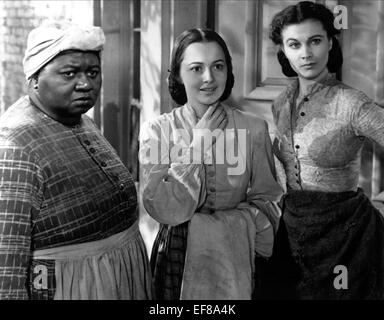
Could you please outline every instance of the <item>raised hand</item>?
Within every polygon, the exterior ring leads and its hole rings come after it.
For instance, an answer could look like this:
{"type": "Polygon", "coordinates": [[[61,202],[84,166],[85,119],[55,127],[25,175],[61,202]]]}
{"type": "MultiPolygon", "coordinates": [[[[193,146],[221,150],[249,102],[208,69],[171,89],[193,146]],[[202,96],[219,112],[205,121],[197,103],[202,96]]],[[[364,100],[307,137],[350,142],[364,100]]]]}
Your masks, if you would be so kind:
{"type": "Polygon", "coordinates": [[[218,104],[215,105],[211,105],[200,120],[198,122],[193,130],[193,139],[192,143],[195,149],[195,152],[201,152],[201,155],[206,153],[216,142],[217,140],[223,132],[228,122],[228,117],[222,105],[218,104]]]}
{"type": "Polygon", "coordinates": [[[228,118],[226,112],[221,104],[216,104],[218,105],[211,105],[197,124],[196,123],[195,129],[210,129],[208,130],[213,131],[216,129],[224,130],[227,124],[228,120],[228,118]]]}

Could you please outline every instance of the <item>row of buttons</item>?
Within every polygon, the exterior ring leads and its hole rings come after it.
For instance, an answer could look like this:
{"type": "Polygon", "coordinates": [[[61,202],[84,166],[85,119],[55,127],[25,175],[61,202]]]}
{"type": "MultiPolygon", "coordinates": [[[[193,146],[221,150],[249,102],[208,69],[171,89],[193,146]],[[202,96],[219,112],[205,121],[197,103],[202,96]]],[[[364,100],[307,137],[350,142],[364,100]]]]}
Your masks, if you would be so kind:
{"type": "Polygon", "coordinates": [[[214,187],[215,183],[215,176],[216,174],[213,165],[206,165],[207,177],[208,175],[207,184],[207,188],[209,193],[207,199],[207,205],[212,212],[214,212],[214,208],[215,196],[216,188],[214,187]]]}
{"type": "MultiPolygon", "coordinates": [[[[125,184],[124,183],[121,183],[119,184],[119,188],[122,192],[125,188],[125,184]]],[[[87,140],[83,140],[83,141],[85,145],[90,146],[91,144],[90,140],[86,139],[87,140]]],[[[89,147],[89,152],[93,154],[97,153],[96,152],[95,148],[91,147],[90,149],[89,147]]],[[[103,167],[107,167],[107,163],[103,161],[99,164],[103,167]]],[[[80,129],[80,126],[79,127],[80,129]]]]}
{"type": "MultiPolygon", "coordinates": [[[[213,179],[215,175],[215,173],[212,168],[211,170],[209,170],[208,174],[209,178],[208,181],[208,185],[211,184],[211,185],[215,183],[214,179],[213,179]]],[[[216,191],[215,187],[212,186],[208,188],[209,192],[214,193],[216,191]]]]}
{"type": "MultiPolygon", "coordinates": [[[[97,152],[96,151],[92,146],[90,149],[89,147],[89,152],[93,154],[97,152]]],[[[103,161],[99,164],[103,167],[107,167],[107,163],[103,161]]],[[[88,140],[84,140],[84,143],[89,146],[90,144],[91,146],[91,142],[88,140]]]]}
{"type": "MultiPolygon", "coordinates": [[[[297,172],[295,174],[297,181],[296,179],[297,184],[300,184],[299,177],[299,175],[298,164],[295,164],[294,167],[295,168],[297,172]]],[[[297,146],[296,144],[296,148],[299,148],[298,144],[297,146]]],[[[297,161],[299,160],[295,159],[296,162],[299,162],[297,161]]]]}
{"type": "MultiPolygon", "coordinates": [[[[296,180],[297,184],[300,184],[299,175],[299,174],[297,171],[295,174],[296,178],[298,179],[296,180]]],[[[309,98],[308,97],[304,97],[303,100],[304,102],[308,102],[309,100],[309,98]]],[[[301,111],[300,114],[300,116],[304,117],[306,115],[305,112],[301,111]]],[[[295,163],[294,168],[298,171],[298,165],[296,164],[295,163]]],[[[295,145],[295,148],[298,149],[300,148],[300,145],[296,144],[298,145],[295,145]]]]}
{"type": "MultiPolygon", "coordinates": [[[[299,177],[299,173],[297,173],[299,172],[295,173],[296,178],[297,180],[296,179],[297,184],[300,184],[299,177]]],[[[295,166],[296,170],[298,167],[296,164],[295,166]]]]}

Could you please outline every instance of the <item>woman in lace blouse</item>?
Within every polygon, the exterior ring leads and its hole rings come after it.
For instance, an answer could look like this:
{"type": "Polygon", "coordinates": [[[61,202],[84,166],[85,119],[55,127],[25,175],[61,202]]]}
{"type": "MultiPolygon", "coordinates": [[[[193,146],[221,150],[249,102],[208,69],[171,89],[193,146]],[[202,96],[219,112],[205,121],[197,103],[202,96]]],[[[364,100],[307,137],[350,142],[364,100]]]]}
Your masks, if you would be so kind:
{"type": "Polygon", "coordinates": [[[301,2],[284,9],[275,16],[271,24],[270,37],[280,48],[278,56],[284,75],[296,78],[273,103],[273,114],[277,129],[277,135],[273,145],[274,152],[285,168],[287,192],[283,202],[283,215],[274,249],[271,277],[275,279],[275,284],[269,293],[274,296],[312,299],[384,298],[383,284],[384,256],[384,224],[382,216],[358,186],[361,152],[365,140],[370,139],[384,146],[384,110],[369,99],[365,94],[338,81],[333,74],[342,66],[342,53],[335,36],[338,32],[333,25],[334,18],[332,12],[322,5],[310,2],[301,2]]]}
{"type": "Polygon", "coordinates": [[[141,161],[144,174],[143,203],[149,214],[161,224],[152,252],[151,262],[153,269],[156,294],[158,299],[250,299],[256,287],[256,257],[267,257],[271,256],[274,235],[280,215],[279,209],[276,204],[283,192],[275,179],[274,161],[266,122],[222,103],[230,94],[234,81],[230,54],[224,41],[217,33],[209,30],[192,29],[184,32],[177,39],[173,50],[169,80],[169,88],[172,98],[182,106],[149,122],[147,127],[142,129],[141,150],[141,161]],[[216,143],[210,138],[217,133],[216,143]]]}

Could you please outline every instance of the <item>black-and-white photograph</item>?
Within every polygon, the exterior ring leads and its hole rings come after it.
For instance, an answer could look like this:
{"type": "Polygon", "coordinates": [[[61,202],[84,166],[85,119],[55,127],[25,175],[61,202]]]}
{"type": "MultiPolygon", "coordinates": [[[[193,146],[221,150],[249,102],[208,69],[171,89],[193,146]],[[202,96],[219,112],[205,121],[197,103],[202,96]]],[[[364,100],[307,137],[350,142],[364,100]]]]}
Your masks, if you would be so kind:
{"type": "Polygon", "coordinates": [[[0,300],[145,300],[145,320],[155,317],[189,319],[194,316],[215,319],[232,315],[240,319],[241,301],[322,300],[384,300],[384,0],[70,0],[0,0],[0,300]]]}

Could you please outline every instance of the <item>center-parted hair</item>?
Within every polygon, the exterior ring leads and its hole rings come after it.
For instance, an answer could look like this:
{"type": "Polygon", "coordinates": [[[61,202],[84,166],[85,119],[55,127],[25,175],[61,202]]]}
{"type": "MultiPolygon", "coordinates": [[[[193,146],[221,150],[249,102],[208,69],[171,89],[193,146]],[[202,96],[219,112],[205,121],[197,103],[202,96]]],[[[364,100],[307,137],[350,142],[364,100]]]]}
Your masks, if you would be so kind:
{"type": "MultiPolygon", "coordinates": [[[[282,33],[283,29],[288,26],[294,24],[298,24],[305,21],[305,20],[312,19],[320,22],[327,33],[328,38],[332,40],[332,47],[329,53],[329,57],[327,66],[329,71],[333,73],[337,72],[341,68],[343,61],[342,52],[338,41],[335,36],[341,32],[334,27],[334,15],[327,7],[321,4],[308,1],[302,1],[295,5],[292,5],[287,7],[275,15],[270,25],[270,30],[269,37],[275,44],[283,46],[282,33]]],[[[282,67],[282,72],[288,77],[294,77],[298,75],[292,68],[287,58],[282,50],[280,49],[277,54],[278,60],[282,67]]]]}
{"type": "Polygon", "coordinates": [[[230,54],[226,44],[219,34],[211,30],[207,29],[194,28],[185,31],[176,38],[171,57],[170,73],[168,79],[168,86],[171,97],[178,105],[184,105],[187,101],[187,97],[184,85],[180,82],[180,68],[184,55],[185,50],[190,44],[200,42],[216,42],[223,50],[227,67],[227,79],[225,88],[223,93],[219,100],[221,101],[225,100],[230,96],[234,83],[234,79],[232,63],[230,54]]]}

